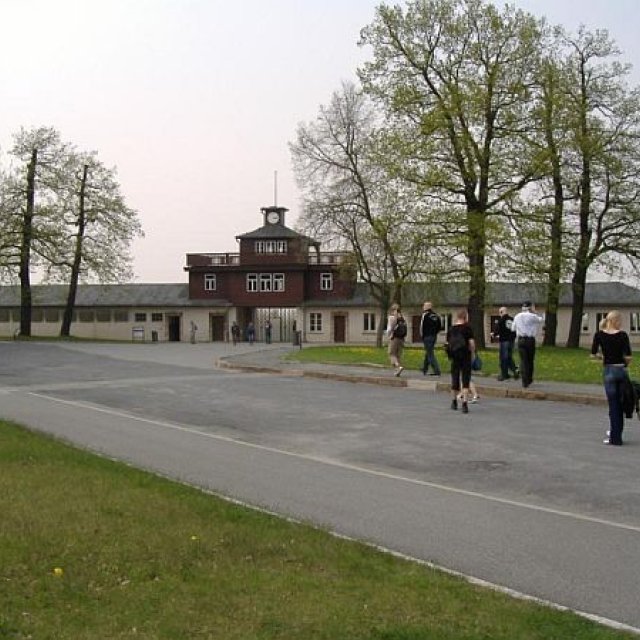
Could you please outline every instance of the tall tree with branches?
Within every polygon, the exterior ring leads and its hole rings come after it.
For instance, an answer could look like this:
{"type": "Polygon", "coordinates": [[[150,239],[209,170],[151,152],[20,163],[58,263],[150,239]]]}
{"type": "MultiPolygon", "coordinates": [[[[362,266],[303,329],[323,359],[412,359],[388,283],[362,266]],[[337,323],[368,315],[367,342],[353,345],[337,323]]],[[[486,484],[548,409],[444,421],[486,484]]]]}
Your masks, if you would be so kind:
{"type": "Polygon", "coordinates": [[[402,302],[402,286],[425,266],[426,244],[411,222],[414,218],[415,202],[406,184],[387,175],[376,150],[378,135],[379,119],[369,100],[354,83],[343,83],[342,88],[334,93],[328,105],[322,106],[316,121],[299,125],[296,140],[290,145],[296,176],[304,198],[304,212],[302,220],[305,230],[324,240],[335,247],[349,250],[360,280],[366,282],[379,307],[378,344],[382,341],[383,320],[391,301],[402,302]]]}
{"type": "Polygon", "coordinates": [[[366,91],[383,105],[390,117],[399,122],[398,172],[420,185],[421,190],[448,212],[450,225],[464,232],[469,290],[468,303],[471,323],[480,345],[484,344],[484,315],[488,252],[491,246],[493,227],[489,217],[502,214],[511,197],[538,176],[540,159],[528,153],[525,136],[530,104],[528,92],[532,83],[541,23],[529,15],[507,6],[502,12],[481,0],[413,0],[404,8],[381,5],[372,24],[362,30],[361,44],[372,47],[373,59],[360,69],[360,77],[366,91]]]}
{"type": "Polygon", "coordinates": [[[78,285],[82,281],[93,279],[103,282],[120,282],[132,277],[130,247],[133,238],[144,235],[136,212],[126,205],[114,168],[107,168],[100,162],[95,153],[79,153],[74,151],[68,164],[67,189],[63,205],[65,226],[64,242],[59,243],[55,256],[51,256],[44,269],[44,281],[60,281],[70,283],[61,328],[61,336],[69,337],[78,285]]]}
{"type": "Polygon", "coordinates": [[[64,179],[65,165],[68,155],[68,149],[61,141],[58,133],[54,128],[41,127],[28,130],[23,129],[14,136],[14,143],[10,153],[18,161],[5,182],[5,217],[9,223],[7,259],[10,266],[17,267],[21,298],[20,325],[20,335],[31,336],[32,297],[31,286],[32,270],[41,263],[51,248],[58,243],[61,222],[56,204],[64,179]]]}

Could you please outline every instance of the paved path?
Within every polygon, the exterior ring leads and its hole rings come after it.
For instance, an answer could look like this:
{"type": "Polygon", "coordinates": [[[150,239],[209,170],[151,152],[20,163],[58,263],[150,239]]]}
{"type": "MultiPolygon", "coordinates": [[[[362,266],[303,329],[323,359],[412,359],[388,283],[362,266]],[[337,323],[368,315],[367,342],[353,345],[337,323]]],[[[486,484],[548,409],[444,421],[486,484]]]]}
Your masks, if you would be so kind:
{"type": "Polygon", "coordinates": [[[253,374],[213,366],[223,358],[227,365],[267,368],[278,366],[282,348],[215,345],[140,345],[0,343],[0,414],[105,454],[285,515],[317,523],[328,528],[503,587],[640,629],[640,611],[637,604],[640,581],[640,495],[638,475],[640,435],[637,423],[628,428],[627,445],[619,449],[600,445],[606,419],[605,408],[569,402],[536,402],[511,398],[484,397],[468,416],[448,410],[448,396],[419,387],[399,388],[382,384],[344,384],[344,368],[325,380],[302,375],[296,366],[284,365],[285,373],[253,374]]]}

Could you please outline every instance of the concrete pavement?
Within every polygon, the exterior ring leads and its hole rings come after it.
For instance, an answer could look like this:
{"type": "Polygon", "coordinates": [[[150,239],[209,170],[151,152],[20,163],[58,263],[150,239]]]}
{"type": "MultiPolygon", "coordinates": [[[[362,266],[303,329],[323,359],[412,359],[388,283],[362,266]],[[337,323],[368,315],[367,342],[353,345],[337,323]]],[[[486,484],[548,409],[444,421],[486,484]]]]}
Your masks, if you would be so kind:
{"type": "MultiPolygon", "coordinates": [[[[563,392],[564,402],[531,402],[511,397],[484,399],[467,417],[449,409],[446,393],[432,393],[448,386],[446,378],[437,381],[410,370],[397,380],[389,369],[311,365],[281,362],[281,357],[293,347],[280,345],[172,344],[129,345],[74,343],[66,344],[0,343],[0,414],[104,454],[290,517],[301,519],[485,581],[604,618],[640,629],[637,601],[640,559],[636,552],[640,530],[640,498],[637,475],[637,422],[629,426],[628,446],[619,449],[601,446],[607,409],[566,401],[586,390],[545,385],[545,391],[563,392]]],[[[593,385],[585,397],[604,397],[600,385],[593,385]]],[[[487,380],[481,387],[513,385],[487,380]]]]}
{"type": "MultiPolygon", "coordinates": [[[[449,392],[450,388],[449,375],[433,376],[424,376],[420,371],[405,369],[400,377],[395,377],[391,367],[361,366],[314,363],[302,363],[283,359],[294,347],[273,345],[266,350],[259,346],[252,349],[243,349],[241,353],[225,353],[218,358],[216,363],[219,367],[231,369],[257,372],[331,379],[356,383],[364,383],[397,387],[436,392],[449,392]]],[[[493,377],[474,373],[473,380],[480,396],[568,402],[599,406],[606,405],[606,399],[602,385],[578,384],[559,382],[535,381],[531,387],[524,389],[518,380],[499,381],[493,377]]]]}

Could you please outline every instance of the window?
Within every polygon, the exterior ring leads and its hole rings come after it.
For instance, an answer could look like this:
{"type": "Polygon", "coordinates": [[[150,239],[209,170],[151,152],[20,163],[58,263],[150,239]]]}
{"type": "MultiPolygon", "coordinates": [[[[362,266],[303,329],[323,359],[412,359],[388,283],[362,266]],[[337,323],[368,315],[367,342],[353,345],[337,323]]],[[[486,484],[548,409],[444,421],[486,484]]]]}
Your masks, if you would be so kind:
{"type": "Polygon", "coordinates": [[[146,322],[147,318],[147,314],[144,312],[136,312],[135,315],[135,322],[146,322]]]}
{"type": "Polygon", "coordinates": [[[376,321],[375,314],[371,313],[365,312],[363,316],[364,323],[363,327],[364,331],[376,331],[376,321]]]}
{"type": "Polygon", "coordinates": [[[96,321],[100,323],[106,323],[111,321],[111,311],[108,309],[100,309],[96,311],[96,321]]]}
{"type": "Polygon", "coordinates": [[[204,287],[205,291],[215,291],[217,288],[217,283],[216,274],[204,274],[204,287]]]}
{"type": "Polygon", "coordinates": [[[113,312],[113,316],[114,322],[128,322],[129,320],[129,316],[128,311],[124,310],[114,310],[113,312]]]}
{"type": "Polygon", "coordinates": [[[260,274],[259,278],[260,284],[260,292],[268,292],[272,290],[272,278],[271,274],[260,274]]]}
{"type": "Polygon", "coordinates": [[[154,322],[162,322],[163,320],[163,313],[159,313],[157,312],[151,314],[151,321],[154,322]]]}
{"type": "Polygon", "coordinates": [[[310,313],[309,317],[310,323],[309,328],[311,332],[322,332],[322,313],[310,313]]]}
{"type": "Polygon", "coordinates": [[[640,332],[640,313],[636,312],[632,312],[630,315],[630,332],[635,333],[640,332]]]}
{"type": "Polygon", "coordinates": [[[329,291],[333,290],[333,273],[320,273],[320,289],[323,291],[329,291]]]}
{"type": "Polygon", "coordinates": [[[263,273],[259,274],[247,274],[247,292],[262,292],[285,291],[285,279],[283,273],[277,273],[273,274],[269,273],[263,273]]]}
{"type": "Polygon", "coordinates": [[[32,308],[31,320],[35,323],[39,323],[44,322],[44,313],[43,309],[39,308],[32,308]]]}
{"type": "Polygon", "coordinates": [[[287,254],[287,242],[283,240],[260,240],[255,242],[255,252],[258,254],[287,254]]]}
{"type": "Polygon", "coordinates": [[[60,321],[60,309],[45,308],[44,311],[44,321],[50,323],[56,323],[60,321]]]}
{"type": "Polygon", "coordinates": [[[589,314],[585,312],[582,316],[581,325],[581,331],[584,333],[589,332],[589,314]]]}
{"type": "Polygon", "coordinates": [[[607,314],[607,312],[600,312],[596,314],[596,325],[595,330],[599,330],[601,321],[605,319],[607,314]]]}
{"type": "Polygon", "coordinates": [[[6,323],[10,322],[10,313],[9,309],[0,309],[0,323],[6,323]]]}
{"type": "Polygon", "coordinates": [[[79,322],[88,323],[94,322],[95,315],[93,310],[80,310],[77,317],[79,322]]]}

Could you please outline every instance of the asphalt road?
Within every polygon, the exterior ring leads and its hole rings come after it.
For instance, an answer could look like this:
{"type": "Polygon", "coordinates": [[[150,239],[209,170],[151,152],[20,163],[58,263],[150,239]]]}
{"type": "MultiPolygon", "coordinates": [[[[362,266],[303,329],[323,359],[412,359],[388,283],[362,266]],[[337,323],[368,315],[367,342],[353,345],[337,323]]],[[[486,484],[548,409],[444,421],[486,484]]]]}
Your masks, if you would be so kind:
{"type": "Polygon", "coordinates": [[[448,395],[410,390],[269,374],[249,374],[214,369],[215,359],[233,348],[223,345],[65,345],[41,343],[0,343],[0,416],[26,424],[98,452],[203,488],[414,557],[486,582],[640,630],[640,464],[640,424],[629,423],[624,448],[605,447],[601,443],[608,419],[604,408],[563,403],[484,398],[466,415],[450,410],[448,395]]]}

